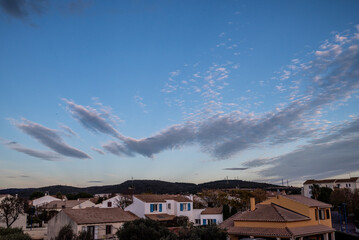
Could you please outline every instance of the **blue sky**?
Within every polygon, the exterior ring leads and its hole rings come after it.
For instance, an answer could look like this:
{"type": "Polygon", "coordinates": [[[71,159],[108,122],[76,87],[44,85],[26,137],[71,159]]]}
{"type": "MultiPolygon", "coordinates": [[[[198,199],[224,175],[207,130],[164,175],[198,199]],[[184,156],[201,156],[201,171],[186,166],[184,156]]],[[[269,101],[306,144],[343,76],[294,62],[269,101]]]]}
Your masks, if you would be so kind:
{"type": "Polygon", "coordinates": [[[130,179],[153,179],[198,183],[226,178],[278,183],[284,179],[297,186],[308,178],[321,178],[359,176],[359,71],[359,1],[90,1],[80,0],[58,1],[0,0],[0,188],[45,186],[55,184],[79,186],[114,184],[130,179]]]}

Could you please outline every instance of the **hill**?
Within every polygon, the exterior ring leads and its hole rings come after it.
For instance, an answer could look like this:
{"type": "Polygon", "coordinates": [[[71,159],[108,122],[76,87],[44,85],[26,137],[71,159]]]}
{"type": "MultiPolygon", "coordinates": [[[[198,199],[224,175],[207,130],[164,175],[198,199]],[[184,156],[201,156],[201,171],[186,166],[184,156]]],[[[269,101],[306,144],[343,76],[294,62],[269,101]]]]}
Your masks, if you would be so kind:
{"type": "Polygon", "coordinates": [[[60,185],[49,186],[37,188],[22,188],[24,189],[16,188],[6,189],[0,190],[0,194],[9,194],[13,195],[17,194],[22,197],[28,198],[32,193],[37,191],[44,192],[48,191],[52,196],[58,192],[65,194],[74,194],[82,192],[86,192],[91,194],[102,193],[128,193],[132,192],[136,194],[147,193],[165,194],[194,193],[200,192],[203,189],[218,189],[241,188],[260,188],[264,189],[275,188],[282,188],[279,186],[266,183],[262,183],[238,180],[224,180],[208,182],[199,184],[187,183],[159,181],[159,180],[128,180],[120,184],[114,185],[96,186],[80,188],[76,187],[60,185]]]}

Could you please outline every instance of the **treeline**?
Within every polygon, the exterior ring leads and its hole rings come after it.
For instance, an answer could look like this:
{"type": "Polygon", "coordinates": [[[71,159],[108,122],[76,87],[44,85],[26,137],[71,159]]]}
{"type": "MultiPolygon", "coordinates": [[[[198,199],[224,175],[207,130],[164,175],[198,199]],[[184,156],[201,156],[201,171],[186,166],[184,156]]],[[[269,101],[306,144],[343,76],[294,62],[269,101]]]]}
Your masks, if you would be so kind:
{"type": "Polygon", "coordinates": [[[117,185],[97,186],[81,188],[59,185],[37,188],[13,189],[8,189],[0,190],[0,194],[9,194],[13,195],[17,194],[22,197],[26,198],[30,198],[30,195],[34,192],[49,192],[52,196],[59,192],[66,195],[71,194],[77,194],[83,192],[93,195],[97,193],[108,193],[139,194],[143,193],[166,194],[196,193],[206,189],[220,189],[243,188],[250,188],[271,189],[280,188],[279,186],[271,184],[237,180],[226,180],[216,181],[199,184],[188,183],[170,182],[155,180],[135,180],[131,181],[126,181],[117,185]]]}

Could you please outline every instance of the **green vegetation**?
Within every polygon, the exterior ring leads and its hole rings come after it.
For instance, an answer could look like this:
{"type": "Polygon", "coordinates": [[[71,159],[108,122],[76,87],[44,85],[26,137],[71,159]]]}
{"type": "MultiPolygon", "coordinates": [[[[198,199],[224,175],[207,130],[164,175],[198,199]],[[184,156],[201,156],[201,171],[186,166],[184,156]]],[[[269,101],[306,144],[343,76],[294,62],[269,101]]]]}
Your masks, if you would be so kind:
{"type": "Polygon", "coordinates": [[[66,196],[68,200],[76,200],[80,198],[91,198],[94,196],[86,192],[79,192],[81,193],[73,194],[67,194],[66,196]]]}
{"type": "Polygon", "coordinates": [[[207,239],[216,240],[225,240],[227,235],[223,230],[219,228],[215,225],[206,226],[202,227],[185,226],[179,231],[177,235],[168,230],[165,226],[161,225],[159,222],[147,219],[139,219],[132,222],[128,222],[124,224],[122,228],[117,232],[117,235],[120,240],[144,240],[142,239],[151,240],[209,240],[207,239]]]}
{"type": "Polygon", "coordinates": [[[31,240],[31,238],[29,235],[24,233],[22,229],[18,228],[4,228],[0,227],[0,240],[31,240]]]}
{"type": "Polygon", "coordinates": [[[43,192],[37,191],[35,192],[34,192],[30,195],[29,199],[32,200],[45,196],[45,194],[43,192]]]}

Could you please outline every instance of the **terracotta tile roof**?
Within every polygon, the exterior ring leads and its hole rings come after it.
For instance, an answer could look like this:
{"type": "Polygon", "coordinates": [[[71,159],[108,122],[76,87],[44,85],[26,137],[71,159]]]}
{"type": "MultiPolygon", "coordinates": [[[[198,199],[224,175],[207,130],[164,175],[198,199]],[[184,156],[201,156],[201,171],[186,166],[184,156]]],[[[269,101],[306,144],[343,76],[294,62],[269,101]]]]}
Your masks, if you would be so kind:
{"type": "Polygon", "coordinates": [[[333,183],[337,180],[333,179],[330,179],[318,180],[310,179],[312,180],[306,180],[303,184],[303,185],[306,184],[316,184],[320,183],[318,184],[323,183],[333,183]]]}
{"type": "Polygon", "coordinates": [[[219,227],[223,229],[228,229],[229,227],[233,227],[234,225],[234,219],[238,217],[238,216],[242,214],[242,212],[238,212],[222,222],[219,226],[219,227]]]}
{"type": "Polygon", "coordinates": [[[74,200],[60,201],[62,200],[57,201],[53,201],[46,204],[40,207],[43,209],[55,209],[68,208],[72,208],[84,202],[88,201],[88,199],[85,199],[81,200],[74,200]]]}
{"type": "Polygon", "coordinates": [[[353,178],[344,179],[340,179],[336,180],[336,183],[349,182],[356,182],[359,178],[359,177],[351,177],[353,178]]]}
{"type": "Polygon", "coordinates": [[[309,226],[292,228],[288,228],[288,229],[292,234],[294,236],[306,236],[316,234],[321,234],[326,233],[333,232],[336,230],[327,226],[321,225],[312,225],[314,226],[309,226]]]}
{"type": "Polygon", "coordinates": [[[158,221],[168,221],[172,220],[176,217],[175,215],[163,214],[145,214],[146,217],[153,220],[158,221]]]}
{"type": "Polygon", "coordinates": [[[138,218],[120,208],[86,208],[84,209],[64,209],[63,212],[75,222],[79,225],[86,224],[112,223],[119,222],[123,222],[132,221],[138,219],[138,218]]]}
{"type": "Polygon", "coordinates": [[[284,222],[303,221],[310,220],[310,218],[290,210],[284,208],[275,204],[271,203],[272,204],[258,204],[256,205],[256,209],[253,211],[248,211],[243,213],[235,218],[233,219],[236,221],[246,221],[269,222],[284,222]]]}
{"type": "Polygon", "coordinates": [[[167,200],[174,200],[178,202],[192,202],[191,200],[183,196],[179,195],[168,195],[146,194],[142,194],[140,195],[134,195],[134,196],[142,201],[147,202],[164,202],[167,200]]]}
{"type": "Polygon", "coordinates": [[[212,214],[222,214],[223,211],[222,207],[217,207],[219,208],[206,208],[203,212],[202,210],[201,215],[212,214]]]}
{"type": "Polygon", "coordinates": [[[330,208],[332,207],[332,205],[310,198],[300,195],[284,195],[286,196],[281,196],[287,198],[300,203],[307,206],[312,207],[330,208]]]}
{"type": "Polygon", "coordinates": [[[255,236],[258,237],[285,237],[287,238],[292,236],[291,232],[289,232],[287,228],[269,228],[251,227],[231,227],[227,229],[228,234],[233,235],[255,236]]]}

